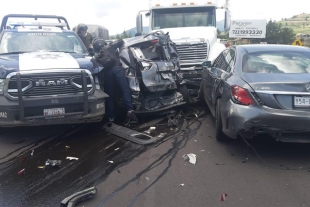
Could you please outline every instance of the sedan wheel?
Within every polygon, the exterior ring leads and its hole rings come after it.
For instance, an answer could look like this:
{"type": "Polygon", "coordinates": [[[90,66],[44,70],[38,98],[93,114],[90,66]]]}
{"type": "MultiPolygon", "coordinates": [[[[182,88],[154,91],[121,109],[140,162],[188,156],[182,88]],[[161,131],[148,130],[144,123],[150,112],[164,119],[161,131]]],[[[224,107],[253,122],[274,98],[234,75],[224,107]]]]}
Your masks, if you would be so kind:
{"type": "Polygon", "coordinates": [[[217,100],[216,109],[215,117],[216,125],[216,137],[217,141],[223,141],[227,140],[227,136],[223,133],[222,128],[223,127],[222,124],[221,113],[220,109],[220,105],[219,100],[217,100]]]}

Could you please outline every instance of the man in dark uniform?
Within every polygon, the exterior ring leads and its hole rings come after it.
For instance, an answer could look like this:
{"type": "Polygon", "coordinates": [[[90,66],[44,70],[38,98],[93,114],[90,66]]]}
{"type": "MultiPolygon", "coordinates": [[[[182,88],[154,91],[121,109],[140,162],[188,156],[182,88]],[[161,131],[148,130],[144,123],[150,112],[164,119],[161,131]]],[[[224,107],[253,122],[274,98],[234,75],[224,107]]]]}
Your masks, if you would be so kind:
{"type": "Polygon", "coordinates": [[[123,97],[123,104],[127,111],[127,115],[130,123],[137,123],[138,119],[135,114],[133,108],[131,97],[131,92],[126,78],[124,69],[121,66],[119,58],[115,53],[116,49],[121,47],[124,41],[118,41],[107,46],[106,42],[101,38],[95,38],[92,44],[95,52],[95,58],[98,62],[102,64],[104,68],[104,90],[109,96],[109,98],[106,103],[107,103],[106,112],[110,122],[114,122],[115,117],[114,112],[114,101],[116,94],[115,83],[119,87],[122,93],[123,97]]]}
{"type": "Polygon", "coordinates": [[[87,32],[88,28],[87,25],[83,24],[79,24],[77,28],[77,34],[78,34],[80,38],[83,42],[87,49],[92,48],[92,44],[93,38],[91,34],[87,32]]]}

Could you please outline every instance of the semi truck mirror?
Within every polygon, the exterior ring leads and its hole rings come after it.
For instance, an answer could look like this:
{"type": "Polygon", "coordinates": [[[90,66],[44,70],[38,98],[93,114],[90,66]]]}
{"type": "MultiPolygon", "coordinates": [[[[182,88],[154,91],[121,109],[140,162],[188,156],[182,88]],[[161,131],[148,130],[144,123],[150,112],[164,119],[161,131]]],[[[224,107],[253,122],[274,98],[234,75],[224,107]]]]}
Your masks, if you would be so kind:
{"type": "Polygon", "coordinates": [[[227,10],[225,12],[225,21],[224,25],[225,31],[229,30],[230,29],[231,21],[231,11],[227,10]]]}
{"type": "Polygon", "coordinates": [[[145,15],[145,17],[149,17],[150,16],[150,12],[147,12],[145,15]]]}
{"type": "Polygon", "coordinates": [[[137,33],[141,33],[142,35],[143,29],[142,14],[139,13],[136,18],[136,27],[137,33]]]}

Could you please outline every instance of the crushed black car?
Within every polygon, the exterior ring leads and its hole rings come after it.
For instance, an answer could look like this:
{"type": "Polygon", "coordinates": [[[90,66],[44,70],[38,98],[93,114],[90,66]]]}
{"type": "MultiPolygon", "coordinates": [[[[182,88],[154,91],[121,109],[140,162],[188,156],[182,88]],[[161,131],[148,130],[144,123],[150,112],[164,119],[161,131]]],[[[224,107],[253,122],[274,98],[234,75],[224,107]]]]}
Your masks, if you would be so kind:
{"type": "MultiPolygon", "coordinates": [[[[174,43],[170,39],[169,35],[159,31],[142,36],[126,39],[125,38],[119,48],[115,48],[115,52],[119,55],[121,64],[126,72],[128,83],[131,90],[132,99],[135,113],[160,113],[176,107],[187,105],[189,102],[189,96],[188,91],[182,78],[177,75],[180,68],[179,63],[179,57],[174,43]]],[[[108,46],[114,48],[120,42],[114,42],[108,46]]]]}

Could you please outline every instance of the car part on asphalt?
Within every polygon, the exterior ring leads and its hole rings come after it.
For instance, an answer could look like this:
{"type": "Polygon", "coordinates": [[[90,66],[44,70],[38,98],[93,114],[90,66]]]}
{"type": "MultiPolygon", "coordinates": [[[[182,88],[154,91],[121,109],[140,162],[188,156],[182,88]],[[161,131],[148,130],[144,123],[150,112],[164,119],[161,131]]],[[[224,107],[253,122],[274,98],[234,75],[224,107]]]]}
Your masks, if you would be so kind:
{"type": "Polygon", "coordinates": [[[80,158],[72,157],[68,157],[65,159],[74,160],[78,160],[80,158]]]}
{"type": "Polygon", "coordinates": [[[73,195],[70,196],[61,201],[61,207],[73,207],[78,203],[87,199],[91,198],[96,194],[97,190],[95,187],[91,187],[91,188],[86,189],[73,194],[73,195]]]}
{"type": "Polygon", "coordinates": [[[145,133],[150,134],[152,134],[156,129],[156,127],[151,127],[146,131],[145,132],[145,133]]]}
{"type": "Polygon", "coordinates": [[[196,164],[196,155],[192,153],[188,153],[190,154],[185,154],[182,156],[183,160],[190,160],[188,161],[192,164],[196,164]]]}
{"type": "Polygon", "coordinates": [[[62,167],[61,166],[62,161],[60,160],[52,160],[48,159],[45,163],[45,166],[62,167]]]}
{"type": "Polygon", "coordinates": [[[25,168],[21,170],[18,172],[18,175],[21,175],[25,170],[25,168]]]}
{"type": "Polygon", "coordinates": [[[229,196],[225,193],[224,193],[222,194],[221,195],[221,201],[225,201],[227,196],[229,196]]]}
{"type": "Polygon", "coordinates": [[[151,144],[157,141],[158,139],[146,134],[141,133],[125,127],[117,125],[113,123],[106,123],[103,128],[107,131],[111,133],[138,144],[146,145],[147,144],[151,144]]]}
{"type": "Polygon", "coordinates": [[[176,114],[171,114],[167,116],[168,120],[168,127],[173,126],[178,126],[179,122],[179,121],[183,116],[183,112],[182,110],[180,111],[175,115],[176,114]]]}

